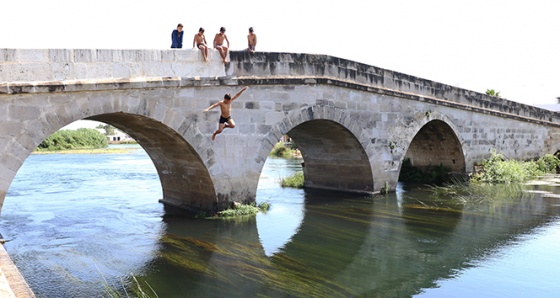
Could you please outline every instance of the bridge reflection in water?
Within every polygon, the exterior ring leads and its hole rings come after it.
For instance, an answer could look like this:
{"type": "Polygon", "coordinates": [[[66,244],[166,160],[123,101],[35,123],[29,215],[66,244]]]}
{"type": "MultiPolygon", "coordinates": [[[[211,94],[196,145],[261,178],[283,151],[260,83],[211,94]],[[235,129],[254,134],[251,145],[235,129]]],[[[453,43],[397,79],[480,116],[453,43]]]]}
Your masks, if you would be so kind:
{"type": "MultiPolygon", "coordinates": [[[[160,248],[155,258],[146,266],[142,277],[163,297],[179,296],[190,297],[255,297],[259,295],[277,297],[311,296],[316,297],[407,297],[420,293],[422,289],[434,287],[437,281],[455,276],[461,270],[467,268],[475,261],[509,243],[515,238],[545,224],[560,214],[560,208],[541,196],[519,193],[518,197],[507,197],[483,200],[468,204],[460,204],[430,197],[426,190],[400,190],[395,194],[370,198],[320,192],[305,192],[304,212],[300,226],[294,229],[280,222],[276,222],[276,230],[291,229],[296,233],[280,247],[271,250],[264,241],[256,219],[226,222],[217,220],[197,221],[175,218],[166,218],[167,229],[160,240],[160,248]]],[[[273,228],[266,233],[275,233],[273,228]]]]}

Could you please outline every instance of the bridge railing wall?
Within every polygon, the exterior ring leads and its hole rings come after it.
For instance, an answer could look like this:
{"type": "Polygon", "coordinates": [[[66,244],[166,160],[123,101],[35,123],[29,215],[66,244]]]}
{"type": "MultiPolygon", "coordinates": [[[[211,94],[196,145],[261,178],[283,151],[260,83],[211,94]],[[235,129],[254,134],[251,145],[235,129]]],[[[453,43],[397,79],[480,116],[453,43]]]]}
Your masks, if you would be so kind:
{"type": "Polygon", "coordinates": [[[327,78],[361,86],[363,88],[373,88],[373,90],[383,94],[389,92],[395,96],[394,92],[421,100],[425,98],[429,98],[461,104],[467,108],[471,107],[497,111],[503,113],[550,122],[560,123],[560,116],[555,112],[524,104],[464,89],[401,73],[332,56],[291,53],[271,53],[259,52],[251,54],[247,52],[230,52],[231,66],[225,71],[230,75],[241,77],[269,78],[272,82],[274,78],[327,78]]]}
{"type": "Polygon", "coordinates": [[[188,77],[192,78],[221,77],[225,76],[224,66],[216,50],[212,50],[210,62],[205,63],[199,50],[187,49],[183,50],[173,49],[160,50],[106,49],[0,49],[0,84],[20,82],[24,83],[81,80],[98,80],[161,77],[188,77]]]}
{"type": "Polygon", "coordinates": [[[555,112],[496,97],[369,65],[327,55],[265,52],[249,53],[244,51],[230,52],[230,63],[224,66],[216,51],[212,50],[209,63],[205,63],[199,50],[187,49],[142,50],[124,49],[0,49],[0,93],[10,93],[8,85],[42,82],[73,81],[176,77],[192,79],[203,78],[252,78],[261,83],[280,83],[274,78],[305,78],[307,83],[319,82],[318,79],[327,80],[354,88],[366,89],[382,94],[389,94],[393,96],[405,96],[411,99],[422,100],[427,99],[462,105],[467,109],[473,108],[499,112],[503,114],[560,124],[560,116],[555,112]]]}

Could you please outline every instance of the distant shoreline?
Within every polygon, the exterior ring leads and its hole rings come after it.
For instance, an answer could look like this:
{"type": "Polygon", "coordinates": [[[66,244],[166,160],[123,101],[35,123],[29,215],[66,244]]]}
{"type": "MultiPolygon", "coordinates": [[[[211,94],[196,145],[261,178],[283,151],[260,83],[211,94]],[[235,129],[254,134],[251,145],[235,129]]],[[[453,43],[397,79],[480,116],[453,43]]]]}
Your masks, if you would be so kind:
{"type": "Polygon", "coordinates": [[[47,154],[124,154],[132,152],[142,148],[101,148],[99,149],[72,149],[66,150],[44,151],[33,151],[32,154],[36,154],[40,155],[47,154]]]}

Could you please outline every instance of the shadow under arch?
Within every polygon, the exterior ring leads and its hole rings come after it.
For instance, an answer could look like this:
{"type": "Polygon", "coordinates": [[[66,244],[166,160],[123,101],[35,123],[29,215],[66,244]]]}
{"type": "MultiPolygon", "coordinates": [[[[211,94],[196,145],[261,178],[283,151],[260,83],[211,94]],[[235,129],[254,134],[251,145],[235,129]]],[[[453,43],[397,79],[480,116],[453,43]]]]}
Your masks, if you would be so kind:
{"type": "Polygon", "coordinates": [[[118,113],[110,113],[91,116],[85,119],[103,122],[113,126],[127,133],[139,143],[149,156],[157,171],[162,187],[163,197],[161,201],[164,205],[167,213],[179,213],[184,214],[185,210],[189,213],[195,214],[204,211],[216,211],[218,207],[212,180],[207,168],[197,152],[180,134],[164,124],[145,116],[120,112],[118,113]]]}
{"type": "Polygon", "coordinates": [[[342,125],[332,120],[322,119],[314,119],[299,124],[287,132],[296,144],[302,155],[304,162],[303,170],[305,179],[304,188],[311,188],[362,193],[373,193],[373,178],[368,156],[359,141],[352,132],[342,125]]]}
{"type": "Polygon", "coordinates": [[[423,125],[413,138],[403,159],[409,159],[413,167],[424,169],[433,166],[443,166],[449,168],[452,173],[462,174],[466,172],[465,158],[462,147],[457,135],[450,125],[444,121],[439,119],[434,119],[423,125]]]}

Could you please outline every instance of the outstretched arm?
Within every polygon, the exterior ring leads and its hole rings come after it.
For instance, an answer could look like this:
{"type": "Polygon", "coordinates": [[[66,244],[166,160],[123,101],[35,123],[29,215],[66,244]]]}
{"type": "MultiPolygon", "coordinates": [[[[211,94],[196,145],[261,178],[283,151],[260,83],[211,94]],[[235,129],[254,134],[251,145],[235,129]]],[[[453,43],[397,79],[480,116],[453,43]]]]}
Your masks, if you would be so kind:
{"type": "Polygon", "coordinates": [[[231,100],[233,101],[234,100],[240,96],[243,92],[249,88],[250,87],[246,86],[238,92],[235,96],[233,96],[231,100]]]}
{"type": "Polygon", "coordinates": [[[204,110],[203,111],[203,112],[207,112],[212,109],[220,105],[220,101],[218,102],[217,102],[213,104],[209,107],[204,110]]]}

